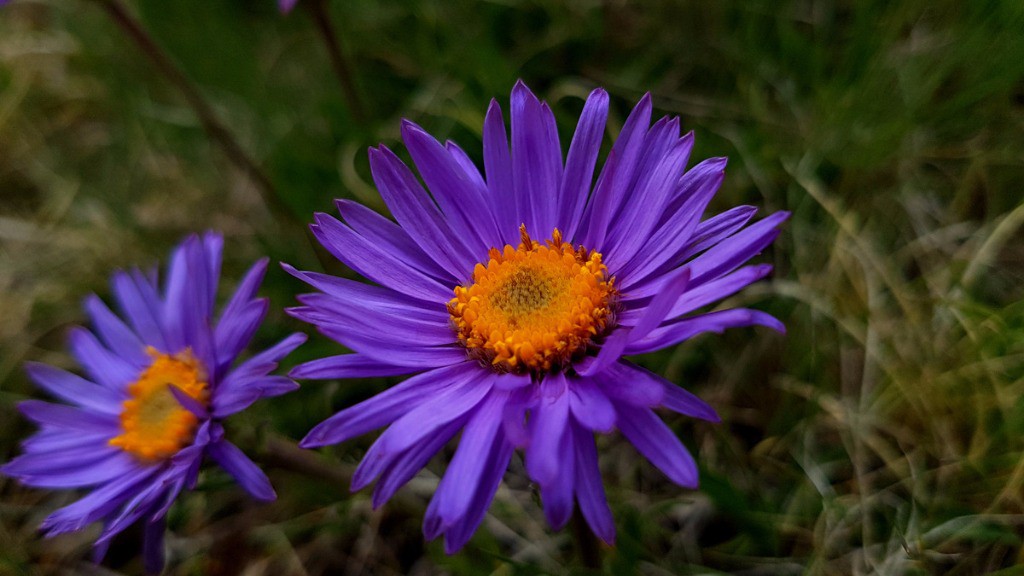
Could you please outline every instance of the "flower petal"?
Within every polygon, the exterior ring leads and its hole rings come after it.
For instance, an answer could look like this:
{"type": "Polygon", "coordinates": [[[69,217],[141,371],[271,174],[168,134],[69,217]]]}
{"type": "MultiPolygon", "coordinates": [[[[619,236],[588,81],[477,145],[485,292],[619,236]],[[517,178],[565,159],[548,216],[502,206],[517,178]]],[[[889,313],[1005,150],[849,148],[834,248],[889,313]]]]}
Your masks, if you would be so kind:
{"type": "Polygon", "coordinates": [[[123,390],[117,390],[98,385],[66,371],[44,364],[33,362],[27,362],[25,368],[30,378],[38,385],[58,398],[90,410],[106,414],[119,415],[122,409],[122,403],[127,397],[123,390]]]}
{"type": "Polygon", "coordinates": [[[369,155],[372,176],[386,204],[404,231],[434,260],[457,279],[461,279],[470,274],[475,261],[471,252],[464,243],[463,237],[457,234],[406,165],[386,147],[382,146],[378,149],[370,148],[369,155]]]}
{"type": "Polygon", "coordinates": [[[561,471],[560,463],[562,443],[562,439],[565,434],[570,404],[567,383],[563,373],[548,374],[540,385],[540,399],[532,414],[530,441],[526,456],[526,468],[531,478],[543,486],[552,483],[561,471]]]}
{"type": "Polygon", "coordinates": [[[474,376],[475,366],[468,362],[457,365],[438,368],[413,377],[369,399],[337,413],[312,429],[299,445],[308,448],[339,443],[391,423],[449,387],[462,383],[474,376]]]}
{"type": "Polygon", "coordinates": [[[661,349],[681,342],[703,333],[710,332],[720,333],[729,328],[757,325],[766,326],[784,334],[786,328],[780,321],[765,312],[742,308],[738,308],[700,315],[666,324],[652,331],[647,337],[629,343],[626,348],[626,354],[641,354],[661,349]]]}
{"type": "Polygon", "coordinates": [[[577,230],[592,183],[594,171],[607,118],[609,101],[608,94],[601,88],[592,91],[586,101],[568,152],[561,187],[558,212],[557,225],[563,228],[563,237],[571,242],[577,230]]]}
{"type": "Polygon", "coordinates": [[[233,444],[225,440],[212,443],[207,446],[208,454],[226,471],[254,498],[258,500],[268,502],[276,499],[276,494],[264,472],[233,444]]]}
{"type": "Polygon", "coordinates": [[[670,428],[656,416],[650,409],[619,406],[618,411],[619,416],[617,424],[624,436],[635,446],[638,451],[675,483],[683,487],[696,488],[698,484],[698,474],[696,462],[670,428]]]}
{"type": "Polygon", "coordinates": [[[546,104],[539,101],[520,79],[514,86],[511,97],[513,183],[517,206],[517,212],[529,230],[538,235],[546,237],[555,227],[562,174],[562,159],[557,130],[553,116],[546,104]]]}
{"type": "Polygon", "coordinates": [[[502,244],[516,244],[519,240],[519,225],[526,221],[519,215],[513,183],[513,170],[508,138],[501,109],[496,100],[492,99],[485,118],[483,130],[483,154],[486,179],[502,244]]]}
{"type": "MultiPolygon", "coordinates": [[[[417,367],[396,366],[358,354],[344,354],[312,360],[294,367],[289,373],[289,377],[300,379],[334,379],[384,377],[402,375],[418,371],[417,367]]],[[[455,356],[452,363],[464,361],[464,357],[460,358],[455,356]]]]}
{"type": "Polygon", "coordinates": [[[578,425],[573,425],[576,480],[575,484],[576,496],[581,512],[595,534],[608,545],[613,545],[615,538],[615,525],[604,491],[595,443],[591,433],[578,425]]]}

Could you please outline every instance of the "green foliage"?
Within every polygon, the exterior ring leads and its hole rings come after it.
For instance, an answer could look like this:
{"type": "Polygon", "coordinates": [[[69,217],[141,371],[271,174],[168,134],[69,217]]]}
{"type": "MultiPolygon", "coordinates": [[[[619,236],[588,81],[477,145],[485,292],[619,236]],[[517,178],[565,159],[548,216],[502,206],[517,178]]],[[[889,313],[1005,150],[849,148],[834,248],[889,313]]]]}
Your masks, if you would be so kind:
{"type": "MultiPolygon", "coordinates": [[[[453,138],[479,162],[482,117],[492,96],[502,103],[518,77],[553,104],[566,147],[586,92],[603,85],[612,95],[612,136],[643,91],[697,134],[694,158],[730,156],[728,175],[712,210],[744,203],[794,212],[780,240],[760,258],[777,266],[774,277],[731,300],[774,312],[789,328],[786,337],[755,329],[702,338],[639,360],[708,400],[724,418],[719,426],[668,417],[701,464],[701,490],[675,488],[618,437],[600,440],[601,460],[619,534],[598,572],[582,567],[570,529],[551,533],[518,461],[512,467],[481,530],[462,554],[448,558],[439,543],[423,543],[419,523],[446,459],[440,457],[389,504],[374,512],[366,492],[349,495],[347,481],[370,437],[313,454],[294,446],[313,423],[393,382],[309,382],[296,394],[261,404],[229,421],[229,431],[269,472],[280,499],[257,507],[217,471],[204,472],[198,491],[184,496],[171,514],[171,574],[407,573],[496,574],[664,574],[748,571],[777,574],[1013,572],[1024,536],[1024,203],[1024,4],[1017,1],[954,2],[792,1],[662,2],[528,1],[329,2],[329,15],[350,68],[357,104],[344,91],[308,9],[281,16],[272,1],[135,0],[129,7],[271,184],[263,187],[226,155],[181,92],[104,12],[99,1],[16,0],[0,12],[0,461],[9,460],[32,429],[13,408],[18,400],[39,396],[19,368],[28,359],[71,367],[63,342],[68,326],[84,321],[78,302],[91,291],[106,297],[108,274],[117,267],[151,266],[188,232],[214,227],[227,235],[224,292],[262,254],[303,268],[350,274],[312,245],[304,229],[315,211],[332,211],[332,198],[353,198],[383,211],[369,175],[366,148],[382,142],[400,153],[399,119],[410,118],[441,138],[453,138]]],[[[0,477],[0,573],[27,574],[84,571],[93,531],[41,541],[35,529],[48,512],[73,500],[74,494],[29,490],[0,477]]],[[[302,328],[281,312],[304,287],[273,266],[263,290],[274,306],[255,347],[302,328]]],[[[116,539],[107,565],[116,572],[139,573],[138,532],[116,539]]],[[[314,335],[291,361],[338,353],[337,345],[314,335]]]]}

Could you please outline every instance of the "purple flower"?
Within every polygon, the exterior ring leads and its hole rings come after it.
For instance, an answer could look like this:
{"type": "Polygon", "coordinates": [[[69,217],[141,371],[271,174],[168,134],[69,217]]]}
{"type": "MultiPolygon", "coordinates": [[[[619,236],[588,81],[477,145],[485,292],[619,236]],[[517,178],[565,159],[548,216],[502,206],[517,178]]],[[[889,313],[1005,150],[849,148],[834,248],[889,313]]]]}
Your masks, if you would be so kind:
{"type": "Polygon", "coordinates": [[[145,521],[145,558],[147,571],[158,572],[163,562],[164,516],[183,487],[194,488],[203,454],[210,456],[256,499],[269,502],[277,496],[263,472],[226,438],[220,420],[244,409],[260,398],[279,395],[298,388],[289,378],[268,375],[283,358],[306,339],[299,333],[233,367],[267,312],[268,300],[255,297],[268,263],[264,258],[250,269],[215,323],[213,317],[224,240],[217,234],[188,237],[172,254],[164,292],[160,294],[155,270],[148,274],[136,270],[116,272],[111,283],[121,318],[93,295],[84,304],[95,330],[75,329],[70,336],[71,352],[86,373],[85,378],[45,364],[29,363],[26,370],[38,385],[67,404],[28,400],[18,406],[25,416],[40,426],[40,431],[23,443],[24,454],[0,468],[1,472],[34,487],[57,488],[91,487],[91,493],[50,515],[41,526],[49,536],[77,530],[101,520],[105,528],[95,544],[95,560],[101,560],[113,536],[140,519],[145,521]]]}
{"type": "Polygon", "coordinates": [[[290,12],[294,8],[298,1],[299,0],[278,0],[278,5],[281,12],[286,14],[290,12]]]}
{"type": "Polygon", "coordinates": [[[401,134],[428,192],[409,168],[384,146],[369,151],[373,177],[397,224],[354,202],[337,201],[344,223],[320,213],[311,228],[328,252],[379,286],[285,268],[321,292],[299,297],[302,305],[289,312],[355,352],[312,361],[291,371],[294,378],[355,378],[418,374],[382,393],[337,414],[315,427],[301,443],[307,448],[334,444],[388,425],[354,473],[353,490],[377,481],[372,504],[383,504],[461,429],[461,442],[427,509],[423,529],[428,540],[444,534],[448,553],[459,550],[478,527],[516,447],[524,448],[526,470],[540,488],[546,518],[556,530],[567,524],[575,501],[597,536],[611,544],[616,531],[601,483],[594,434],[617,430],[678,486],[697,487],[697,464],[675,434],[653,412],[657,406],[712,422],[720,419],[710,406],[676,385],[621,358],[672,346],[701,333],[760,324],[783,332],[784,326],[769,314],[749,309],[700,311],[769,274],[771,265],[742,265],[771,243],[788,214],[779,212],[748,226],[756,209],[744,206],[701,220],[723,177],[726,159],[714,157],[686,170],[693,134],[680,135],[678,118],[664,118],[651,125],[651,98],[645,95],[629,116],[595,184],[591,185],[607,117],[608,95],[598,88],[587,99],[564,164],[554,116],[520,81],[511,94],[511,147],[498,103],[489,108],[483,129],[483,174],[455,143],[441,144],[414,123],[404,121],[401,134]]]}

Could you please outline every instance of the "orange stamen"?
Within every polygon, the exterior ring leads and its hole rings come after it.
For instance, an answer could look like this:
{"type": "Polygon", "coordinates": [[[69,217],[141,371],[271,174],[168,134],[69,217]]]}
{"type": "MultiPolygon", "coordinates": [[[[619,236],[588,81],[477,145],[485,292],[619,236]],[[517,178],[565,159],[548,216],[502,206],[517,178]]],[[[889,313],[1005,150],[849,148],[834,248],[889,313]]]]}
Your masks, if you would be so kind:
{"type": "Polygon", "coordinates": [[[516,249],[507,244],[502,251],[492,247],[487,264],[479,263],[475,266],[471,285],[454,287],[455,297],[446,305],[459,338],[469,351],[501,372],[543,372],[565,368],[576,357],[581,356],[593,338],[603,335],[614,320],[614,308],[617,292],[599,253],[564,243],[558,228],[553,231],[552,240],[541,244],[531,239],[524,226],[519,227],[522,241],[516,249]]]}
{"type": "Polygon", "coordinates": [[[121,448],[146,461],[152,461],[170,458],[193,439],[198,420],[195,415],[181,405],[171,392],[170,386],[174,385],[187,395],[205,405],[208,395],[205,370],[188,349],[174,356],[162,354],[151,347],[146,351],[155,360],[128,389],[130,398],[124,402],[120,417],[123,433],[111,439],[108,444],[121,448]]]}

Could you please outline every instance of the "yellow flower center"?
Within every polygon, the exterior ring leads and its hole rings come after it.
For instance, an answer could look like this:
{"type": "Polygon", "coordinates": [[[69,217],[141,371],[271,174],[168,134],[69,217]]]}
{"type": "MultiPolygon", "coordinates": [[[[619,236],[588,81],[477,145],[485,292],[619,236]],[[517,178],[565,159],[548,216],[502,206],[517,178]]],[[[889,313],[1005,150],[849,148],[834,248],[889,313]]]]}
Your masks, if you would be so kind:
{"type": "Polygon", "coordinates": [[[468,351],[501,372],[543,372],[562,369],[582,355],[593,338],[602,335],[614,321],[614,309],[617,292],[599,253],[565,243],[556,227],[551,240],[541,244],[530,239],[525,226],[520,226],[521,242],[517,249],[507,244],[502,251],[492,247],[486,265],[479,263],[475,266],[471,285],[454,287],[455,296],[447,307],[459,339],[468,351]]]}
{"type": "Polygon", "coordinates": [[[124,401],[120,419],[123,432],[109,441],[110,445],[116,446],[144,460],[151,461],[169,458],[191,441],[195,433],[198,419],[194,414],[182,406],[172,393],[169,386],[175,385],[186,395],[205,405],[208,397],[205,370],[188,349],[174,356],[159,353],[151,347],[146,352],[154,358],[153,362],[128,389],[130,398],[124,401]]]}

